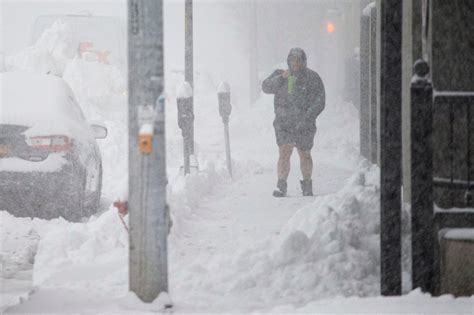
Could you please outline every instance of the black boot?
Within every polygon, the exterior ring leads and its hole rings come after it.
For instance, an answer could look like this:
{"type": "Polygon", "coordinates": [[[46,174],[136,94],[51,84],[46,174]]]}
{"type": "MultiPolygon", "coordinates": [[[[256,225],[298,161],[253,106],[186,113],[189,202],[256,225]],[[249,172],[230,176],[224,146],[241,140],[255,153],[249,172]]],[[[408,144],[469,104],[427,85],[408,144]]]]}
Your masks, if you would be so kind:
{"type": "Polygon", "coordinates": [[[312,181],[311,179],[306,179],[308,180],[304,180],[300,181],[301,185],[302,192],[303,196],[313,196],[312,181]]]}
{"type": "Polygon", "coordinates": [[[277,185],[278,190],[274,190],[273,192],[273,196],[276,197],[285,197],[287,194],[287,184],[286,180],[278,180],[277,185]]]}

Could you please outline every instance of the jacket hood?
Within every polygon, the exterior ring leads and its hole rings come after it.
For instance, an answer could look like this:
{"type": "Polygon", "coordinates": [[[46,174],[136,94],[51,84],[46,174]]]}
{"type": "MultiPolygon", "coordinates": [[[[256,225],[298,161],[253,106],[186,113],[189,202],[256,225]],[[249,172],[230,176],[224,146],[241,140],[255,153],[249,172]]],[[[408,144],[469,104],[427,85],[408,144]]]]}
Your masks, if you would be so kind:
{"type": "Polygon", "coordinates": [[[307,67],[307,58],[306,54],[304,50],[300,48],[292,48],[289,53],[287,59],[287,63],[289,68],[290,68],[289,61],[290,57],[295,56],[299,58],[302,62],[302,69],[306,69],[307,67]]]}

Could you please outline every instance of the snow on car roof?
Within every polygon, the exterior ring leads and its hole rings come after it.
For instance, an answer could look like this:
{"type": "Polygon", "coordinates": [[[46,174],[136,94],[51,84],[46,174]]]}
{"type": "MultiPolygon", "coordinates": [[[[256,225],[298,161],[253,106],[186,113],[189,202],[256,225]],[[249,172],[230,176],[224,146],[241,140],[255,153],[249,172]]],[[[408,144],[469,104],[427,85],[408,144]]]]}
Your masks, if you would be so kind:
{"type": "Polygon", "coordinates": [[[71,127],[84,120],[82,113],[75,103],[73,93],[65,81],[58,77],[52,75],[36,74],[21,72],[0,73],[0,124],[6,124],[21,125],[31,127],[37,133],[59,132],[63,134],[71,135],[71,127]]]}

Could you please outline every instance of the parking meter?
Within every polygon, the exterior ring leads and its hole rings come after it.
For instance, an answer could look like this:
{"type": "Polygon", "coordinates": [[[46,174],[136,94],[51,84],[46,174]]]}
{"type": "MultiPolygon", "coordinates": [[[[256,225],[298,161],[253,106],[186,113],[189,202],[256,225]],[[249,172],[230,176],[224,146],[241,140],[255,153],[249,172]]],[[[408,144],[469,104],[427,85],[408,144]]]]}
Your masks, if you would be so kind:
{"type": "Polygon", "coordinates": [[[227,82],[223,82],[219,85],[218,90],[218,94],[219,112],[220,116],[221,116],[224,123],[228,123],[232,108],[230,100],[230,87],[228,83],[227,82]]]}
{"type": "Polygon", "coordinates": [[[183,166],[185,175],[190,173],[190,156],[193,151],[193,125],[194,121],[193,104],[193,93],[192,88],[189,83],[183,82],[178,90],[177,98],[178,120],[178,125],[182,132],[183,142],[183,146],[184,164],[183,166]]]}
{"type": "Polygon", "coordinates": [[[218,97],[219,113],[222,118],[224,125],[224,133],[226,156],[226,161],[228,172],[232,178],[232,171],[231,152],[230,147],[229,124],[229,117],[231,113],[232,108],[230,100],[230,87],[228,83],[222,82],[218,87],[218,97]]]}
{"type": "Polygon", "coordinates": [[[194,121],[192,89],[188,82],[184,82],[180,87],[178,91],[177,103],[178,111],[178,126],[182,131],[183,137],[189,134],[191,130],[192,125],[194,121]]]}

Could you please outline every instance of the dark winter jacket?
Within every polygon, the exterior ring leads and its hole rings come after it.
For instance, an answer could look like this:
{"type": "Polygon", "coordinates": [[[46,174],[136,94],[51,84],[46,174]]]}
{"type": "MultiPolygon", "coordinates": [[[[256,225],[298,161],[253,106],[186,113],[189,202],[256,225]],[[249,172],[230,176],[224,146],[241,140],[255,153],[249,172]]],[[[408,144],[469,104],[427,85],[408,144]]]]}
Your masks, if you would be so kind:
{"type": "Polygon", "coordinates": [[[274,126],[280,128],[287,129],[291,129],[295,128],[300,129],[308,128],[315,125],[316,118],[323,110],[325,106],[325,91],[323,83],[319,75],[314,71],[307,67],[307,60],[305,52],[299,48],[294,48],[289,52],[288,60],[294,54],[302,57],[302,68],[296,75],[296,83],[294,92],[291,96],[288,92],[288,80],[282,77],[283,70],[277,69],[266,79],[262,82],[262,89],[264,93],[271,94],[275,94],[274,101],[274,105],[275,117],[274,126]]]}

